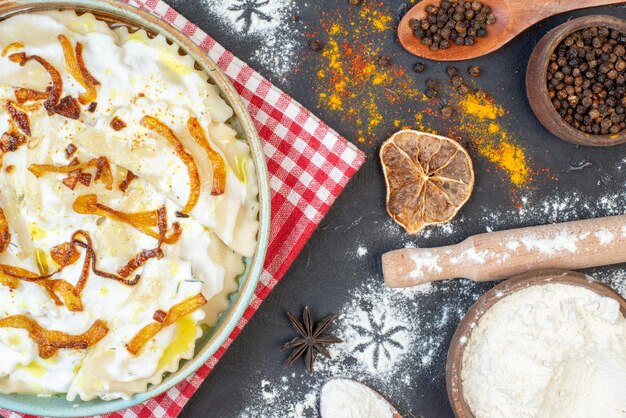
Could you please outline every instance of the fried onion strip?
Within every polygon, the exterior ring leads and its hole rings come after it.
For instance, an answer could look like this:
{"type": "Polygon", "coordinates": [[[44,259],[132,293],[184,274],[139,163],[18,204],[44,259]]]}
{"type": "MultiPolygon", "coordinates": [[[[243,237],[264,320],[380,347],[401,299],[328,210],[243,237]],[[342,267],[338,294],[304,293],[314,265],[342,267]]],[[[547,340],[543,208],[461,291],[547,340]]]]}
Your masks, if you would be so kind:
{"type": "Polygon", "coordinates": [[[13,103],[9,100],[5,100],[5,108],[11,117],[13,121],[26,136],[31,136],[30,123],[29,117],[26,113],[15,107],[13,103]]]}
{"type": "Polygon", "coordinates": [[[199,146],[202,147],[211,163],[213,174],[212,195],[216,196],[224,193],[226,185],[226,168],[225,163],[221,155],[212,148],[203,129],[198,120],[194,116],[188,120],[188,128],[191,135],[199,146]]]}
{"type": "Polygon", "coordinates": [[[59,270],[51,274],[40,275],[21,268],[7,265],[0,265],[0,283],[12,289],[17,288],[18,280],[32,282],[43,287],[54,301],[56,305],[64,305],[58,297],[57,292],[61,295],[64,300],[66,305],[70,311],[78,311],[82,310],[82,303],[80,300],[79,295],[74,293],[74,287],[66,281],[58,279],[54,280],[48,279],[61,270],[59,270]],[[71,296],[68,292],[72,292],[71,296]]]}
{"type": "Polygon", "coordinates": [[[64,280],[58,279],[53,280],[46,280],[41,283],[55,303],[57,305],[64,305],[72,312],[79,312],[83,310],[83,306],[79,291],[78,293],[76,287],[64,280]],[[63,300],[62,302],[57,295],[60,295],[63,300]]]}
{"type": "Polygon", "coordinates": [[[12,51],[21,49],[25,46],[23,42],[13,42],[4,47],[1,54],[2,57],[6,57],[8,53],[12,51]]]}
{"type": "Polygon", "coordinates": [[[31,60],[34,60],[44,67],[51,77],[52,81],[52,86],[49,91],[49,95],[45,101],[44,106],[50,116],[56,113],[56,107],[60,100],[63,88],[63,82],[60,73],[47,61],[41,57],[35,55],[31,56],[28,56],[21,60],[20,65],[23,66],[31,60]]]}
{"type": "Polygon", "coordinates": [[[40,275],[21,268],[7,265],[3,264],[0,264],[0,275],[3,275],[15,278],[16,279],[31,282],[35,282],[46,279],[52,276],[53,274],[40,275]]]}
{"type": "Polygon", "coordinates": [[[0,254],[5,251],[8,246],[10,242],[11,236],[8,222],[5,215],[1,207],[0,210],[0,254]]]}
{"type": "Polygon", "coordinates": [[[50,252],[52,258],[55,263],[61,267],[65,267],[74,264],[80,257],[80,253],[69,242],[67,243],[63,243],[52,248],[50,252]]]}
{"type": "Polygon", "coordinates": [[[108,159],[105,157],[99,157],[96,161],[96,171],[94,177],[94,181],[101,181],[105,186],[108,190],[112,190],[113,182],[113,178],[110,165],[108,159]]]}
{"type": "Polygon", "coordinates": [[[48,330],[42,327],[35,321],[23,315],[16,315],[0,319],[0,327],[25,329],[38,346],[40,358],[46,359],[52,357],[60,349],[86,349],[96,344],[106,335],[109,330],[105,322],[101,320],[96,320],[90,328],[85,333],[78,335],[72,335],[60,331],[48,330]]]}
{"type": "Polygon", "coordinates": [[[132,274],[136,270],[143,265],[150,259],[154,258],[161,259],[164,255],[163,251],[159,248],[155,248],[157,249],[146,250],[142,252],[137,255],[132,259],[123,267],[118,270],[117,273],[120,277],[126,278],[132,274]]]}
{"type": "Polygon", "coordinates": [[[1,271],[0,272],[0,284],[1,284],[10,288],[11,289],[16,289],[19,283],[18,279],[12,276],[6,274],[1,271]]]}
{"type": "Polygon", "coordinates": [[[172,224],[173,230],[169,236],[154,231],[142,221],[138,221],[138,219],[144,219],[147,212],[133,213],[126,213],[118,211],[99,203],[95,194],[78,196],[73,205],[74,211],[80,214],[95,215],[103,216],[116,221],[130,225],[139,231],[159,241],[170,245],[177,242],[182,232],[180,224],[176,222],[172,224]]]}
{"type": "Polygon", "coordinates": [[[172,146],[179,157],[186,165],[188,173],[190,185],[190,190],[188,199],[183,209],[183,213],[190,213],[196,205],[199,199],[200,193],[200,177],[198,168],[193,158],[185,149],[183,145],[170,128],[158,119],[148,115],[143,117],[140,123],[142,126],[156,133],[167,140],[170,145],[172,146]]]}
{"type": "Polygon", "coordinates": [[[82,44],[78,41],[75,49],[73,48],[70,40],[64,35],[60,34],[57,38],[61,45],[63,50],[67,70],[78,83],[85,89],[85,93],[79,95],[79,102],[84,105],[88,104],[96,100],[97,96],[96,86],[100,83],[92,77],[85,67],[82,58],[82,44]]]}
{"type": "Polygon", "coordinates": [[[200,292],[199,294],[173,306],[164,317],[159,311],[155,312],[155,316],[163,321],[152,322],[143,327],[131,340],[126,346],[127,350],[133,355],[137,355],[146,344],[164,328],[172,324],[180,318],[184,316],[192,313],[208,302],[200,292]]]}
{"type": "Polygon", "coordinates": [[[0,157],[4,154],[10,152],[15,152],[18,148],[26,143],[26,137],[18,132],[4,132],[0,138],[0,157]]]}
{"type": "Polygon", "coordinates": [[[21,104],[32,101],[39,101],[47,99],[50,94],[49,88],[44,92],[40,92],[32,89],[26,88],[19,88],[15,90],[15,96],[18,103],[21,104]]]}
{"type": "Polygon", "coordinates": [[[84,163],[78,163],[74,160],[65,166],[58,166],[51,164],[32,164],[28,167],[29,171],[39,178],[48,173],[70,173],[77,172],[79,173],[84,170],[95,168],[94,181],[99,181],[104,184],[107,189],[111,191],[113,184],[113,179],[109,163],[106,157],[100,157],[84,163]]]}
{"type": "Polygon", "coordinates": [[[97,86],[101,84],[90,72],[87,68],[84,62],[83,55],[83,46],[79,41],[76,46],[76,54],[77,62],[81,72],[88,83],[92,85],[97,86]]]}
{"type": "Polygon", "coordinates": [[[78,101],[74,98],[70,96],[67,96],[60,100],[60,101],[55,108],[56,113],[67,118],[77,120],[80,116],[80,107],[78,101]]]}
{"type": "Polygon", "coordinates": [[[75,287],[64,280],[58,279],[50,279],[53,275],[62,271],[63,267],[53,273],[42,276],[24,269],[12,266],[4,265],[0,265],[0,283],[12,289],[17,288],[18,280],[32,282],[44,288],[56,305],[64,305],[63,300],[70,311],[82,311],[83,307],[80,297],[80,292],[77,292],[75,287]],[[62,301],[57,295],[61,295],[62,301]]]}
{"type": "Polygon", "coordinates": [[[119,185],[119,189],[123,192],[125,193],[132,182],[133,180],[137,178],[137,177],[132,171],[128,170],[128,171],[125,178],[119,185]]]}
{"type": "MultiPolygon", "coordinates": [[[[97,258],[93,247],[91,239],[87,232],[81,231],[79,230],[73,234],[71,245],[75,246],[79,246],[87,251],[87,255],[85,259],[85,263],[83,269],[83,273],[86,265],[87,266],[91,265],[91,269],[94,274],[101,277],[117,281],[129,286],[135,286],[139,281],[141,276],[137,275],[131,280],[116,274],[104,272],[98,269],[96,265],[97,258]],[[87,262],[88,259],[90,263],[87,262]]],[[[148,256],[141,257],[141,254],[136,256],[127,263],[128,264],[120,269],[128,272],[128,276],[151,258],[157,257],[158,259],[160,253],[155,253],[154,256],[146,257],[148,256]],[[138,257],[141,260],[137,261],[138,257]]],[[[77,283],[77,288],[80,286],[77,283]]],[[[81,291],[84,284],[82,284],[81,291]]]]}

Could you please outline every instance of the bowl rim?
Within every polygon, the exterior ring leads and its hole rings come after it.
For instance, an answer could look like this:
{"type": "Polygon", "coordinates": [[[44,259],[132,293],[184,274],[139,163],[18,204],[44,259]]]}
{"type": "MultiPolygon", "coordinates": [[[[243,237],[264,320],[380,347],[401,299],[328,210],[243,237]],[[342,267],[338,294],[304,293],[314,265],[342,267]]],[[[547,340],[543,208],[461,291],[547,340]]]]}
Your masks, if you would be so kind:
{"type": "Polygon", "coordinates": [[[118,0],[19,0],[0,4],[0,21],[14,15],[47,10],[73,10],[92,13],[98,17],[112,19],[160,34],[172,41],[193,58],[207,75],[219,88],[222,96],[233,109],[238,128],[250,147],[258,181],[259,217],[259,227],[257,247],[254,256],[246,259],[246,269],[239,279],[239,287],[236,298],[224,312],[206,344],[188,361],[175,372],[166,377],[157,385],[149,387],[147,391],[133,395],[130,399],[79,401],[71,402],[56,396],[41,396],[22,394],[0,394],[0,408],[31,415],[38,415],[54,417],[76,417],[106,414],[135,406],[159,395],[176,385],[197,371],[223,344],[232,333],[248,307],[262,273],[268,246],[271,214],[271,204],[269,178],[266,161],[261,142],[251,117],[239,95],[229,80],[212,59],[191,40],[176,28],[148,12],[118,0]],[[44,402],[52,398],[59,399],[59,402],[44,402]]]}
{"type": "Polygon", "coordinates": [[[492,288],[477,300],[462,319],[453,336],[448,351],[446,366],[446,383],[449,400],[456,418],[475,418],[468,404],[465,402],[461,375],[464,350],[474,329],[488,309],[504,298],[518,291],[526,289],[532,286],[539,286],[554,283],[568,284],[583,287],[593,291],[602,296],[613,298],[619,302],[622,314],[626,317],[626,299],[608,285],[597,281],[592,277],[583,273],[560,269],[548,269],[524,273],[506,280],[492,288]]]}
{"type": "Polygon", "coordinates": [[[550,55],[554,52],[557,46],[568,36],[572,33],[591,26],[602,26],[619,30],[626,34],[626,20],[611,15],[587,15],[568,21],[556,27],[543,36],[532,52],[528,62],[525,80],[527,97],[535,115],[544,127],[554,135],[563,140],[570,143],[583,146],[612,146],[626,142],[626,130],[613,134],[595,135],[582,132],[567,123],[558,113],[549,99],[546,77],[550,55]]]}

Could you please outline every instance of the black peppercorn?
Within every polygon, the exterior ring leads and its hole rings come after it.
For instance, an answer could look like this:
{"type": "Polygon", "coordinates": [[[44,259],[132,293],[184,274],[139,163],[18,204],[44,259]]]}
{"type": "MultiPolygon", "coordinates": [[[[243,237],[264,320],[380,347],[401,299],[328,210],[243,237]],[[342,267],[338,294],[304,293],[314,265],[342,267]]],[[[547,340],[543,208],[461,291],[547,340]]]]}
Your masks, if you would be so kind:
{"type": "Polygon", "coordinates": [[[307,43],[310,50],[315,51],[315,52],[320,51],[324,48],[324,44],[321,41],[317,40],[313,40],[307,43]]]}
{"type": "Polygon", "coordinates": [[[448,66],[450,67],[447,67],[446,71],[449,77],[453,77],[459,74],[459,72],[458,68],[453,66],[448,66]]]}
{"type": "Polygon", "coordinates": [[[454,112],[452,107],[448,105],[448,106],[443,107],[441,110],[441,115],[445,118],[450,118],[453,114],[454,112]]]}
{"type": "Polygon", "coordinates": [[[451,44],[471,46],[475,43],[477,38],[482,38],[488,35],[487,26],[496,22],[496,16],[491,12],[491,8],[480,1],[462,0],[455,1],[443,0],[438,5],[430,4],[425,7],[426,16],[420,20],[411,18],[409,25],[415,37],[421,40],[422,44],[432,50],[447,49],[451,44]]]}
{"type": "Polygon", "coordinates": [[[476,66],[470,66],[468,69],[469,74],[473,77],[478,77],[481,75],[481,71],[480,67],[476,66]]]}
{"type": "Polygon", "coordinates": [[[451,78],[450,83],[455,87],[460,87],[463,83],[463,78],[457,75],[451,78]]]}
{"type": "Polygon", "coordinates": [[[419,62],[413,66],[413,71],[416,73],[421,73],[425,70],[425,66],[423,63],[419,62]]]}
{"type": "Polygon", "coordinates": [[[590,134],[617,134],[626,128],[625,112],[626,100],[626,42],[626,36],[618,31],[599,26],[587,28],[573,33],[565,37],[550,56],[547,68],[546,81],[548,88],[548,96],[556,110],[566,123],[583,132],[590,134]]]}
{"type": "Polygon", "coordinates": [[[435,79],[428,79],[426,82],[427,87],[433,90],[435,90],[438,88],[439,84],[437,80],[435,79]]]}
{"type": "Polygon", "coordinates": [[[391,60],[389,57],[385,56],[382,56],[377,59],[377,60],[378,65],[383,68],[388,67],[391,65],[391,60]]]}

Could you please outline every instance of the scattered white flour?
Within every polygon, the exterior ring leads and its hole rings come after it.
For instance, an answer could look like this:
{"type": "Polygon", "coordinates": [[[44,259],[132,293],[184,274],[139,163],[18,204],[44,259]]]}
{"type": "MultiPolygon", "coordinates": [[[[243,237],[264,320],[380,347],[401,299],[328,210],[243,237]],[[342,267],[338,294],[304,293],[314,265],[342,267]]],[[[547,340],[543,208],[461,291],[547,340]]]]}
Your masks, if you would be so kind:
{"type": "Polygon", "coordinates": [[[601,245],[605,246],[609,244],[614,241],[615,237],[615,234],[605,229],[602,229],[594,234],[599,241],[601,245]]]}
{"type": "Polygon", "coordinates": [[[541,238],[530,235],[520,239],[527,251],[537,251],[543,254],[554,255],[566,251],[572,253],[576,253],[578,248],[577,245],[578,240],[587,238],[566,232],[562,232],[553,238],[541,238]]]}
{"type": "Polygon", "coordinates": [[[368,249],[362,245],[358,247],[356,252],[358,257],[361,258],[362,258],[368,254],[368,249]]]}
{"type": "Polygon", "coordinates": [[[463,251],[456,256],[450,258],[450,262],[453,264],[458,264],[470,262],[480,264],[485,264],[488,257],[492,255],[492,252],[487,250],[478,251],[474,248],[470,248],[463,251]]]}
{"type": "Polygon", "coordinates": [[[420,253],[411,255],[411,259],[415,264],[415,269],[409,274],[412,279],[424,279],[426,274],[434,272],[441,272],[442,269],[438,262],[440,257],[430,252],[420,252],[420,253]]]}
{"type": "Polygon", "coordinates": [[[463,359],[462,377],[465,398],[477,418],[506,417],[571,417],[575,416],[612,418],[623,417],[626,412],[626,334],[626,318],[621,314],[619,303],[613,299],[600,296],[593,291],[572,285],[553,283],[529,288],[514,293],[498,302],[486,313],[470,335],[463,359]]]}
{"type": "MultiPolygon", "coordinates": [[[[328,346],[332,360],[316,354],[313,374],[308,376],[301,364],[281,377],[270,382],[266,376],[256,388],[251,388],[249,405],[236,416],[244,418],[305,418],[318,416],[320,391],[323,384],[334,378],[347,378],[361,382],[375,390],[396,404],[414,393],[415,378],[428,380],[444,378],[438,367],[445,364],[448,338],[467,309],[483,292],[476,290],[471,282],[465,280],[439,284],[435,287],[430,284],[413,288],[394,290],[387,288],[381,276],[373,276],[364,281],[338,313],[340,317],[328,331],[345,342],[328,346]],[[438,303],[432,304],[433,298],[437,298],[438,303]]],[[[313,312],[319,316],[324,313],[313,312]]]]}
{"type": "Polygon", "coordinates": [[[321,418],[393,418],[393,414],[392,410],[387,402],[366,386],[357,382],[347,379],[333,379],[326,383],[321,390],[320,409],[321,418]]]}
{"type": "MultiPolygon", "coordinates": [[[[291,21],[292,16],[297,15],[298,11],[295,1],[290,0],[198,0],[198,6],[217,19],[225,30],[243,42],[254,40],[254,45],[260,45],[253,54],[249,63],[260,70],[269,72],[281,81],[286,83],[286,78],[293,68],[297,57],[297,49],[302,42],[297,39],[304,36],[300,32],[301,23],[291,21]]],[[[175,0],[171,2],[175,6],[179,0],[175,0]]],[[[306,8],[306,3],[298,6],[306,8]]],[[[187,16],[193,21],[195,16],[187,16]]]]}
{"type": "Polygon", "coordinates": [[[382,374],[393,372],[396,365],[404,356],[412,343],[412,336],[414,332],[413,326],[406,315],[399,315],[394,306],[384,303],[380,306],[375,305],[376,301],[371,298],[366,297],[355,299],[349,308],[340,316],[340,320],[350,325],[338,333],[345,342],[344,350],[352,354],[360,369],[369,374],[382,374]]]}

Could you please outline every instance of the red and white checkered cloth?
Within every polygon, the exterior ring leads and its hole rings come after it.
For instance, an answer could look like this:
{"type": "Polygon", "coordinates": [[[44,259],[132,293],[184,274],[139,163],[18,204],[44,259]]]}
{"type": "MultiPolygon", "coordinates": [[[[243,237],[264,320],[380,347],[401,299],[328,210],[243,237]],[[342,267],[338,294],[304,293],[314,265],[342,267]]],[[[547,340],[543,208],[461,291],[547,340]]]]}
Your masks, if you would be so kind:
{"type": "MultiPolygon", "coordinates": [[[[287,270],[339,194],[364,161],[364,154],[339,135],[306,109],[220,45],[203,31],[161,0],[121,0],[151,12],[173,25],[198,44],[225,73],[243,99],[259,133],[267,160],[272,198],[272,209],[270,239],[267,257],[262,275],[251,304],[231,335],[215,355],[192,376],[158,397],[130,409],[110,414],[106,417],[123,418],[176,417],[193,394],[287,270]]],[[[0,409],[0,414],[12,418],[20,418],[20,414],[0,409]]]]}

